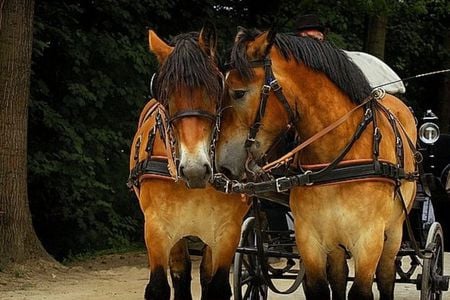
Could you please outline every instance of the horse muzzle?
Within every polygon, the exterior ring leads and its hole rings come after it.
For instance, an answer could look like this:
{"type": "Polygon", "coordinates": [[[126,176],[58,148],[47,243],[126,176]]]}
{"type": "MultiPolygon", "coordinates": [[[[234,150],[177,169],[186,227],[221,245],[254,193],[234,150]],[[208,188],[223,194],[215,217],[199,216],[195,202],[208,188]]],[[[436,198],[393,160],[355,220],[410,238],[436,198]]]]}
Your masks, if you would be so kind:
{"type": "Polygon", "coordinates": [[[178,172],[180,177],[185,181],[187,187],[193,189],[201,188],[205,188],[207,184],[211,178],[212,174],[212,169],[211,164],[207,161],[202,162],[200,161],[189,161],[189,160],[184,163],[182,162],[180,163],[178,172]]]}

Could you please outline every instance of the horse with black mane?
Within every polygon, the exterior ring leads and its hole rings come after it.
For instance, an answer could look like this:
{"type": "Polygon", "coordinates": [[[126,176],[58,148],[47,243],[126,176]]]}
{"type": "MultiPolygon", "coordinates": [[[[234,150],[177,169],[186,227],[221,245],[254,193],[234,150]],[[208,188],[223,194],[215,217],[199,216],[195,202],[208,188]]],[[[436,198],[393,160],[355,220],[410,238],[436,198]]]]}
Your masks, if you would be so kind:
{"type": "Polygon", "coordinates": [[[295,221],[296,242],[306,270],[304,288],[307,299],[330,299],[330,285],[334,299],[345,299],[348,274],[347,257],[352,256],[355,262],[355,278],[348,295],[349,299],[373,299],[372,286],[375,274],[381,299],[392,299],[395,279],[395,258],[401,245],[403,220],[414,202],[416,167],[415,153],[416,131],[414,116],[403,102],[391,95],[380,93],[374,94],[363,74],[348,58],[344,52],[327,42],[279,33],[243,29],[237,34],[231,57],[231,68],[226,77],[227,96],[223,105],[232,108],[225,110],[216,155],[216,163],[219,171],[234,179],[243,179],[245,175],[258,173],[270,148],[288,131],[295,130],[299,145],[278,160],[263,167],[266,171],[283,164],[290,164],[298,175],[283,177],[259,185],[251,184],[253,191],[258,187],[272,188],[277,191],[290,189],[290,205],[295,221]]]}
{"type": "Polygon", "coordinates": [[[136,133],[131,148],[129,186],[134,189],[145,217],[145,237],[150,268],[150,280],[145,291],[145,299],[170,299],[170,289],[167,276],[169,266],[174,290],[174,299],[191,299],[191,264],[184,236],[197,236],[208,246],[204,247],[200,273],[202,292],[202,299],[229,299],[231,295],[229,280],[229,270],[239,239],[242,220],[248,209],[248,205],[240,195],[227,195],[217,191],[208,184],[212,174],[213,166],[212,154],[217,135],[218,117],[220,113],[223,94],[223,77],[216,64],[216,34],[214,28],[204,27],[200,33],[182,34],[174,38],[171,45],[167,44],[156,35],[154,31],[149,31],[150,50],[157,56],[160,67],[154,82],[156,100],[151,98],[141,113],[136,133]]]}

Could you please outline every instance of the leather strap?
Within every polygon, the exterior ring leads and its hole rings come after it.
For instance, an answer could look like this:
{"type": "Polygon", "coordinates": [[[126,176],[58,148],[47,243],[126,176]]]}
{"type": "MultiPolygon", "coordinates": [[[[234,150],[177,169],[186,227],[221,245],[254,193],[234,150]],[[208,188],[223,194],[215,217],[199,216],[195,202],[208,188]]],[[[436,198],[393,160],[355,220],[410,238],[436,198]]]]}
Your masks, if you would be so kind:
{"type": "Polygon", "coordinates": [[[280,158],[264,166],[262,170],[269,171],[274,168],[276,168],[283,164],[285,164],[292,159],[294,155],[316,141],[343,123],[355,112],[360,108],[367,104],[372,98],[368,96],[362,103],[355,107],[339,119],[325,128],[320,131],[284,155],[280,158]]]}
{"type": "MultiPolygon", "coordinates": [[[[324,173],[309,170],[301,174],[283,177],[262,182],[251,182],[245,183],[231,182],[231,191],[237,193],[244,193],[248,195],[253,195],[258,196],[265,193],[272,192],[283,192],[297,186],[307,186],[324,184],[329,183],[340,183],[344,181],[359,179],[380,178],[385,178],[392,179],[399,178],[409,180],[415,180],[416,173],[405,173],[403,169],[399,169],[396,165],[388,162],[380,162],[380,170],[375,170],[373,163],[354,165],[339,166],[324,173]]],[[[395,184],[394,179],[391,183],[395,184]]]]}
{"type": "Polygon", "coordinates": [[[264,83],[261,89],[260,100],[258,109],[252,126],[250,127],[248,136],[245,142],[245,148],[249,149],[255,141],[256,137],[261,125],[261,120],[264,118],[268,98],[271,90],[273,91],[276,97],[285,109],[288,115],[289,121],[288,128],[289,128],[296,123],[296,116],[290,106],[288,101],[284,95],[281,87],[275,77],[272,70],[271,64],[271,60],[266,56],[265,60],[260,60],[252,61],[251,64],[252,67],[264,67],[265,74],[264,83]]]}
{"type": "Polygon", "coordinates": [[[168,163],[167,160],[160,160],[149,158],[148,159],[138,162],[135,166],[130,172],[129,178],[127,184],[128,188],[133,188],[133,186],[138,188],[140,185],[140,179],[142,175],[149,174],[160,176],[168,179],[172,179],[167,167],[168,163]]]}
{"type": "Polygon", "coordinates": [[[183,111],[177,112],[176,114],[169,119],[169,123],[172,123],[177,120],[182,118],[189,117],[200,117],[208,119],[214,122],[215,122],[217,117],[213,114],[207,111],[201,110],[185,110],[183,111]]]}

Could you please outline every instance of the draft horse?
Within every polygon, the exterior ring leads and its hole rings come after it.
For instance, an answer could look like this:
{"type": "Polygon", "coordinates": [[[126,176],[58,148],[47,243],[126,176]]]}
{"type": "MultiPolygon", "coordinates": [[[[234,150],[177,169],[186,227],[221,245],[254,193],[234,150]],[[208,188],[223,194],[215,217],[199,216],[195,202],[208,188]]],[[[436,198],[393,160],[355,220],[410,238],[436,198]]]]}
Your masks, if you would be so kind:
{"type": "Polygon", "coordinates": [[[229,270],[240,236],[240,227],[248,206],[239,195],[227,195],[217,191],[208,184],[212,174],[213,162],[211,156],[217,135],[217,127],[223,93],[223,77],[216,64],[216,35],[214,29],[205,27],[199,33],[189,33],[176,36],[172,44],[168,44],[158,37],[154,31],[149,31],[150,50],[155,54],[160,65],[156,78],[153,78],[154,91],[158,101],[151,99],[140,114],[138,126],[131,148],[129,186],[133,188],[139,200],[140,206],[145,218],[145,240],[148,252],[150,271],[150,279],[145,291],[145,299],[170,299],[170,289],[167,276],[169,266],[174,290],[174,299],[191,299],[191,264],[184,236],[198,236],[207,246],[203,251],[200,274],[202,290],[202,299],[229,299],[231,295],[229,280],[229,270]]]}
{"type": "Polygon", "coordinates": [[[292,127],[300,144],[289,153],[263,168],[267,170],[281,164],[291,164],[298,175],[267,182],[277,190],[290,189],[290,205],[295,221],[296,242],[306,270],[304,288],[307,299],[330,299],[330,285],[333,299],[345,299],[348,270],[346,256],[353,256],[355,263],[355,280],[348,294],[349,299],[373,299],[372,287],[375,273],[381,299],[392,299],[395,279],[395,258],[402,240],[402,223],[413,202],[416,185],[414,180],[416,167],[415,154],[416,129],[413,115],[403,102],[391,95],[373,95],[365,77],[343,52],[327,42],[317,41],[311,38],[277,33],[242,29],[236,37],[231,56],[230,71],[225,75],[228,94],[224,105],[233,107],[225,112],[216,154],[216,162],[219,171],[235,179],[241,178],[255,161],[261,164],[270,148],[292,127]]]}

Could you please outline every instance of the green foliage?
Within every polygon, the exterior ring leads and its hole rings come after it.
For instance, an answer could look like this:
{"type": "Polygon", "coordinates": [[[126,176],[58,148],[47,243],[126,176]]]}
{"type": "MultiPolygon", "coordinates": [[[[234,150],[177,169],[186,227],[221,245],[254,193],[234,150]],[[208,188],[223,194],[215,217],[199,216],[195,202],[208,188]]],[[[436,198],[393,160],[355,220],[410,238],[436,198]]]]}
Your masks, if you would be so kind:
{"type": "Polygon", "coordinates": [[[69,250],[74,253],[123,245],[141,239],[141,215],[136,201],[125,185],[128,174],[128,151],[139,110],[145,103],[147,90],[147,81],[156,64],[147,50],[145,16],[140,14],[144,2],[138,2],[134,8],[126,1],[106,1],[94,6],[89,2],[80,1],[79,3],[39,2],[36,8],[33,65],[32,100],[30,104],[29,153],[29,174],[31,206],[37,231],[49,251],[58,257],[65,256],[69,250]],[[141,23],[132,21],[137,18],[141,23]]]}
{"type": "MultiPolygon", "coordinates": [[[[219,50],[224,63],[238,25],[263,29],[273,28],[278,31],[291,32],[295,29],[295,19],[301,14],[312,13],[319,14],[330,31],[328,38],[339,47],[350,50],[363,50],[368,16],[379,11],[386,12],[389,16],[386,47],[386,61],[403,77],[442,68],[442,62],[449,61],[449,52],[443,45],[444,36],[448,31],[449,4],[444,0],[414,0],[394,1],[386,0],[360,1],[342,0],[331,3],[325,0],[281,1],[253,0],[150,0],[136,1],[116,0],[96,1],[67,0],[63,1],[37,1],[35,12],[32,88],[32,98],[30,104],[29,137],[29,194],[35,227],[42,241],[50,252],[60,258],[102,249],[121,247],[142,239],[142,215],[135,197],[126,189],[129,147],[135,130],[139,112],[147,98],[149,78],[158,65],[148,51],[147,29],[152,28],[162,37],[168,39],[182,32],[200,29],[206,20],[215,22],[219,36],[219,50]]],[[[437,108],[435,77],[413,82],[408,87],[408,100],[421,110],[427,107],[437,108]]]]}
{"type": "MultiPolygon", "coordinates": [[[[448,48],[446,49],[444,43],[444,36],[448,33],[450,14],[449,5],[447,1],[437,0],[439,1],[403,1],[398,7],[396,15],[401,17],[391,17],[386,44],[386,62],[403,77],[407,77],[423,73],[442,69],[446,68],[444,64],[450,62],[450,52],[448,48]]],[[[432,108],[441,118],[446,117],[439,114],[439,86],[444,79],[444,75],[440,75],[412,81],[408,83],[406,96],[417,112],[421,112],[428,108],[432,108]]],[[[440,101],[449,101],[449,99],[440,99],[440,101]]]]}

